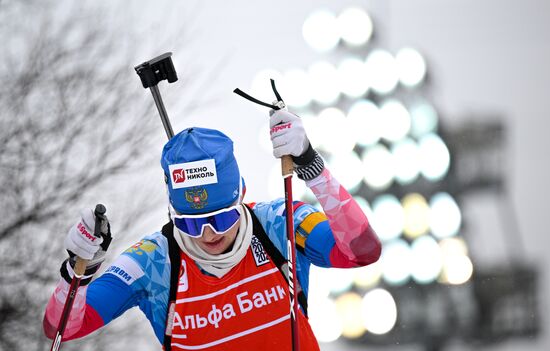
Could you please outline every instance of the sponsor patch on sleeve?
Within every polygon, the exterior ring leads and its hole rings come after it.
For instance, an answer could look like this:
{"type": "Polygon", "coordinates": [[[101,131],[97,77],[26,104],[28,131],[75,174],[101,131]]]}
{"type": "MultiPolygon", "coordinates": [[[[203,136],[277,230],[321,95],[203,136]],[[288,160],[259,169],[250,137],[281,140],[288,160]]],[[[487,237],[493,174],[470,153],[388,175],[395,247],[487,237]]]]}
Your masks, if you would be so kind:
{"type": "Polygon", "coordinates": [[[128,285],[130,285],[135,281],[140,278],[144,275],[144,273],[140,266],[131,258],[125,255],[121,255],[103,274],[111,274],[116,276],[128,285]]]}
{"type": "Polygon", "coordinates": [[[170,178],[171,184],[173,189],[177,189],[210,184],[217,183],[217,173],[214,159],[210,159],[206,160],[203,160],[185,163],[169,165],[170,178]]]}

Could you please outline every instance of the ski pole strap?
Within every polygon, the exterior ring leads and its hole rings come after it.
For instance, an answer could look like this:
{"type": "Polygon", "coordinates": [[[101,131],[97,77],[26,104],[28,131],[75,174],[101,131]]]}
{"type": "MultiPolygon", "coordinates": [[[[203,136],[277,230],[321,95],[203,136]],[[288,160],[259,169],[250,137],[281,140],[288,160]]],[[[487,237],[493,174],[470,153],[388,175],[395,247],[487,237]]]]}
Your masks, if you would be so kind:
{"type": "MultiPolygon", "coordinates": [[[[250,214],[253,222],[253,232],[260,242],[268,255],[273,261],[285,279],[288,280],[288,278],[285,272],[286,270],[285,265],[287,265],[287,261],[269,238],[266,233],[261,224],[259,220],[252,210],[246,204],[246,207],[250,214]]],[[[307,317],[308,312],[307,311],[308,307],[307,303],[307,299],[298,280],[297,283],[297,299],[303,310],[305,316],[307,317]]]]}
{"type": "Polygon", "coordinates": [[[285,108],[286,106],[280,95],[277,90],[275,85],[275,81],[272,79],[270,79],[272,88],[277,100],[274,104],[270,104],[262,101],[253,97],[248,94],[237,88],[232,91],[248,100],[260,105],[271,108],[271,109],[275,110],[279,110],[285,108]]]}
{"type": "Polygon", "coordinates": [[[277,99],[277,102],[282,102],[284,103],[281,97],[276,88],[274,79],[270,79],[271,84],[272,88],[273,91],[277,99]]]}
{"type": "MultiPolygon", "coordinates": [[[[169,301],[167,315],[167,319],[172,317],[170,311],[175,305],[179,277],[179,273],[181,265],[180,249],[173,235],[173,222],[171,221],[163,225],[161,232],[167,239],[168,243],[169,255],[171,266],[170,275],[170,282],[169,301]]],[[[171,337],[172,333],[171,328],[172,323],[171,319],[166,321],[167,329],[166,327],[163,343],[164,351],[171,351],[171,337]]]]}
{"type": "Polygon", "coordinates": [[[260,105],[271,108],[275,110],[281,109],[279,107],[262,101],[255,98],[249,95],[241,90],[237,88],[233,91],[233,92],[243,97],[248,100],[260,105]]]}

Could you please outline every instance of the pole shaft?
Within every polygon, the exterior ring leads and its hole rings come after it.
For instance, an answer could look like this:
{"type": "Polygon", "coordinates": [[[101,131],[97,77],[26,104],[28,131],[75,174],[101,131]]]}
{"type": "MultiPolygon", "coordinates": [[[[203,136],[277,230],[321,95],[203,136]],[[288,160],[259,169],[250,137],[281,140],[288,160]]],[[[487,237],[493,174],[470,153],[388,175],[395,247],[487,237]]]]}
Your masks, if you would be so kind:
{"type": "Polygon", "coordinates": [[[50,351],[56,351],[60,350],[63,334],[65,330],[66,326],[77,292],[81,279],[85,272],[86,267],[88,260],[77,257],[75,262],[74,273],[69,289],[68,294],[60,319],[55,337],[54,337],[50,351]]]}
{"type": "Polygon", "coordinates": [[[296,291],[297,287],[296,262],[296,253],[294,227],[293,203],[292,190],[292,160],[290,156],[283,156],[281,161],[282,171],[284,179],[286,222],[288,267],[289,289],[291,320],[292,350],[295,351],[299,351],[299,335],[298,316],[299,310],[297,300],[297,295],[296,291]],[[289,169],[289,159],[291,167],[289,169]]]}
{"type": "MultiPolygon", "coordinates": [[[[63,335],[77,292],[83,272],[77,276],[76,271],[76,264],[75,266],[75,274],[72,279],[69,289],[68,295],[66,300],[58,326],[57,331],[52,344],[50,351],[56,351],[60,350],[63,335]]],[[[84,261],[84,267],[85,269],[85,260],[81,260],[84,261]]],[[[77,262],[78,264],[78,257],[77,262]]]]}
{"type": "Polygon", "coordinates": [[[160,92],[157,85],[149,87],[160,115],[162,123],[166,132],[167,136],[169,140],[174,136],[174,133],[169,119],[161,97],[160,92]]]}

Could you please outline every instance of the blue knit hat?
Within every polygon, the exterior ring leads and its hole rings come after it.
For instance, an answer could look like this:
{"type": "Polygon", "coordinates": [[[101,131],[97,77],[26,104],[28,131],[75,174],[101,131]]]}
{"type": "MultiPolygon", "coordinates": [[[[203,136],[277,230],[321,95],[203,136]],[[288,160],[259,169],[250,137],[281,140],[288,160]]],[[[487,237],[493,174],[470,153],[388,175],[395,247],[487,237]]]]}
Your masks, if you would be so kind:
{"type": "Polygon", "coordinates": [[[177,134],[166,143],[162,151],[161,162],[166,178],[170,201],[175,210],[181,214],[199,214],[211,212],[230,206],[238,200],[240,193],[240,186],[241,179],[239,169],[233,153],[233,143],[231,139],[217,130],[195,127],[186,129],[177,134]]]}

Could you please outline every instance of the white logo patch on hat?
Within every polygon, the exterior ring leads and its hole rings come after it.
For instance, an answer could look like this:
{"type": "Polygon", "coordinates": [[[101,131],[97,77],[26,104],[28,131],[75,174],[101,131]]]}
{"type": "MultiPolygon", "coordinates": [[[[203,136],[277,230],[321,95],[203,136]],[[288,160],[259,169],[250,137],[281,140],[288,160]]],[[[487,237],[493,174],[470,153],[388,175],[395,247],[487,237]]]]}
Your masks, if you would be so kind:
{"type": "Polygon", "coordinates": [[[185,188],[195,186],[211,184],[218,182],[216,168],[214,159],[207,159],[209,160],[204,160],[178,164],[169,165],[170,176],[172,188],[175,189],[185,188]]]}

